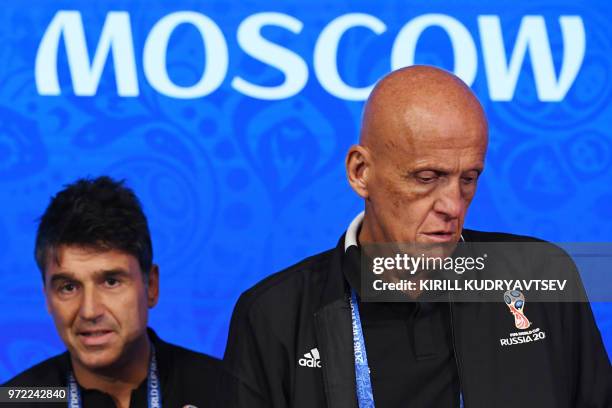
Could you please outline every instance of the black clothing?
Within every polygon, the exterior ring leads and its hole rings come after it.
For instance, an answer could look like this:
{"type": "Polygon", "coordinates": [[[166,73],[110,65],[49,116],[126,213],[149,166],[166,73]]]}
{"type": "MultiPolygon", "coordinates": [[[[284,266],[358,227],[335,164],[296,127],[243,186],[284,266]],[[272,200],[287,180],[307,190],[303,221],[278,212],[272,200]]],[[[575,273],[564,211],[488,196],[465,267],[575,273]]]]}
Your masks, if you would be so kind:
{"type": "MultiPolygon", "coordinates": [[[[459,407],[459,382],[453,350],[449,306],[448,302],[430,303],[408,302],[362,302],[358,302],[367,354],[374,399],[377,408],[396,407],[400,406],[459,407]]],[[[348,282],[359,290],[356,283],[360,269],[360,251],[358,247],[352,246],[346,250],[343,258],[342,267],[348,282]]]]}
{"type": "MultiPolygon", "coordinates": [[[[321,407],[338,408],[357,407],[350,307],[347,295],[350,289],[342,268],[344,237],[337,248],[309,258],[260,282],[241,296],[234,310],[225,357],[229,369],[241,381],[235,395],[240,407],[304,408],[321,407]],[[321,357],[316,364],[307,363],[314,357],[321,357]]],[[[546,336],[542,340],[505,346],[499,342],[515,331],[514,320],[505,303],[457,303],[449,293],[449,321],[459,380],[466,408],[516,407],[559,408],[612,408],[612,375],[609,361],[588,303],[529,303],[528,316],[546,336]]],[[[467,242],[513,242],[536,241],[528,237],[464,230],[463,235],[467,242]]],[[[397,402],[398,406],[421,407],[450,406],[435,404],[437,389],[428,389],[422,399],[412,405],[397,402]]],[[[403,391],[386,389],[376,371],[373,376],[375,393],[403,391]]],[[[525,253],[506,262],[512,271],[523,259],[533,258],[534,254],[525,253]]],[[[571,260],[565,255],[561,269],[576,270],[571,260]]],[[[404,375],[410,371],[413,367],[406,367],[404,375]]],[[[551,250],[561,252],[551,245],[551,250]]]]}
{"type": "MultiPolygon", "coordinates": [[[[224,371],[219,360],[212,357],[164,342],[149,328],[149,336],[155,348],[162,398],[162,407],[182,407],[187,404],[194,405],[199,408],[210,407],[225,407],[229,404],[226,398],[231,376],[224,371]]],[[[7,382],[2,386],[23,387],[46,386],[53,387],[66,387],[68,373],[72,370],[69,353],[65,352],[41,363],[23,372],[7,382]]],[[[115,407],[114,403],[110,395],[97,390],[84,389],[80,386],[81,400],[84,408],[106,407],[115,407]]],[[[148,407],[147,378],[131,393],[130,408],[144,408],[148,407]]],[[[46,404],[45,406],[66,407],[66,403],[46,404]]],[[[32,408],[39,408],[45,404],[31,403],[32,408]]],[[[26,408],[28,404],[18,402],[17,407],[26,408]]]]}

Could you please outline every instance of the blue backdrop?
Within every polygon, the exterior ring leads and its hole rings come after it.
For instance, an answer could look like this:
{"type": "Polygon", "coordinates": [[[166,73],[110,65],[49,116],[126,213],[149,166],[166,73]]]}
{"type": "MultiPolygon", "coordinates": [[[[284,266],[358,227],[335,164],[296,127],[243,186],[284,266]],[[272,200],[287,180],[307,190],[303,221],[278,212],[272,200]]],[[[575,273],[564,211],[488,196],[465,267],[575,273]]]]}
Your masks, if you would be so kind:
{"type": "MultiPolygon", "coordinates": [[[[394,68],[414,63],[435,64],[456,72],[475,89],[490,119],[491,140],[486,169],[467,221],[467,227],[532,235],[552,241],[612,241],[612,107],[610,103],[612,63],[612,3],[538,0],[494,1],[247,1],[82,1],[5,2],[0,17],[0,194],[0,381],[64,349],[44,306],[41,279],[32,257],[36,222],[54,193],[78,177],[105,174],[126,179],[142,200],[151,226],[156,261],[161,267],[161,298],[151,317],[152,325],[165,340],[218,356],[223,354],[231,311],[240,293],[262,278],[309,255],[333,246],[362,204],[345,182],[343,159],[348,146],[357,140],[361,107],[373,81],[394,68]]],[[[592,305],[608,349],[612,351],[612,310],[609,304],[592,305]]]]}

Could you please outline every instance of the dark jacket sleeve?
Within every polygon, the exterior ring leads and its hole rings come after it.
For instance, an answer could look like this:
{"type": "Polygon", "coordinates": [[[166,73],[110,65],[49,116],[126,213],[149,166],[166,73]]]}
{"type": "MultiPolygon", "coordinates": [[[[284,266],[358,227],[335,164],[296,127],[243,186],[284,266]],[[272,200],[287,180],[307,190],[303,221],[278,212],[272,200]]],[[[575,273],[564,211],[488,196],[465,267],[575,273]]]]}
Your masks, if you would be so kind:
{"type": "Polygon", "coordinates": [[[224,359],[227,368],[238,380],[232,393],[233,397],[232,406],[242,408],[261,408],[265,407],[284,408],[288,406],[282,382],[283,374],[278,372],[282,369],[282,346],[276,337],[270,323],[270,317],[256,306],[252,296],[247,292],[240,297],[233,312],[224,359]]]}
{"type": "Polygon", "coordinates": [[[561,256],[555,259],[565,265],[559,268],[570,272],[566,276],[571,290],[568,296],[569,301],[563,303],[565,319],[569,320],[567,338],[570,348],[566,356],[559,357],[569,359],[570,366],[574,397],[572,406],[578,408],[612,408],[612,368],[588,300],[588,296],[581,278],[580,270],[570,255],[561,249],[561,256]]]}
{"type": "Polygon", "coordinates": [[[612,368],[602,341],[601,335],[597,327],[589,303],[575,303],[569,305],[574,307],[574,347],[575,353],[573,362],[575,370],[575,408],[607,408],[612,407],[612,368]]]}

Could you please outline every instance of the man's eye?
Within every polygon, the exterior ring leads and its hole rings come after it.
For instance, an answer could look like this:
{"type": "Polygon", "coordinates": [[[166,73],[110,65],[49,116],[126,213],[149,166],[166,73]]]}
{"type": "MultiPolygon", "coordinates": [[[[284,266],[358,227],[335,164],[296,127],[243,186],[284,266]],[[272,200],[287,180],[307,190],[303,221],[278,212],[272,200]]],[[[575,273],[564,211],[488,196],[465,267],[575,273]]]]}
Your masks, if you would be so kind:
{"type": "Polygon", "coordinates": [[[471,176],[466,176],[462,177],[462,180],[464,184],[472,184],[476,183],[478,179],[478,175],[469,175],[471,176]]]}
{"type": "Polygon", "coordinates": [[[73,293],[76,289],[76,285],[73,283],[66,283],[59,286],[59,292],[63,293],[64,294],[68,294],[73,293]]]}
{"type": "Polygon", "coordinates": [[[114,287],[118,286],[120,282],[118,279],[112,278],[108,278],[106,279],[105,280],[105,285],[108,287],[114,287]]]}
{"type": "Polygon", "coordinates": [[[434,182],[438,178],[438,174],[432,171],[428,171],[424,172],[416,173],[415,177],[418,181],[425,184],[434,182]]]}

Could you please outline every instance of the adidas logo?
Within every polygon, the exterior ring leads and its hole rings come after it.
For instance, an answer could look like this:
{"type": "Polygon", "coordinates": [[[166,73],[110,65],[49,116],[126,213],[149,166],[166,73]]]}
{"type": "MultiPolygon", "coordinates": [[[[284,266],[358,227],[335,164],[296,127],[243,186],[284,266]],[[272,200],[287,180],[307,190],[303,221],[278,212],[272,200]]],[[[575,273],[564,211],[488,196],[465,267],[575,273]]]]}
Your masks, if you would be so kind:
{"type": "Polygon", "coordinates": [[[305,367],[317,368],[321,368],[321,362],[319,352],[317,348],[313,348],[308,352],[304,354],[304,357],[298,360],[299,365],[305,367]]]}

